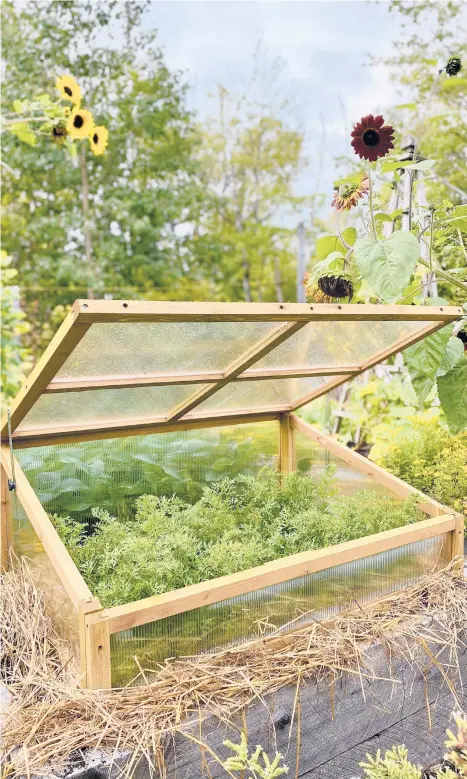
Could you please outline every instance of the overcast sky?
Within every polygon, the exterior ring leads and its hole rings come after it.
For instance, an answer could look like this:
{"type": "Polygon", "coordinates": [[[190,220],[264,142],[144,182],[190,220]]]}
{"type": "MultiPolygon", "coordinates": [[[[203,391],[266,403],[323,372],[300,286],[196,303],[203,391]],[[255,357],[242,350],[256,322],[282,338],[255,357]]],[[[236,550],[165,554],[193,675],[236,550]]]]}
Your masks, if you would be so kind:
{"type": "Polygon", "coordinates": [[[170,1],[153,0],[149,13],[150,20],[160,31],[159,41],[164,50],[168,67],[183,70],[190,86],[189,103],[202,117],[207,117],[214,107],[208,96],[220,84],[233,91],[247,91],[254,68],[254,55],[259,45],[262,52],[260,60],[266,66],[278,58],[282,61],[279,77],[270,86],[270,96],[274,101],[274,92],[279,91],[293,99],[288,117],[295,127],[305,132],[307,137],[307,150],[314,159],[322,148],[321,115],[325,123],[325,161],[321,181],[317,182],[316,161],[299,186],[301,192],[318,190],[330,193],[335,172],[333,156],[349,152],[349,132],[353,123],[365,114],[382,112],[399,99],[383,65],[368,67],[369,55],[387,56],[399,34],[398,20],[389,12],[388,2],[371,2],[355,0],[283,0],[264,2],[253,0],[170,1]]]}

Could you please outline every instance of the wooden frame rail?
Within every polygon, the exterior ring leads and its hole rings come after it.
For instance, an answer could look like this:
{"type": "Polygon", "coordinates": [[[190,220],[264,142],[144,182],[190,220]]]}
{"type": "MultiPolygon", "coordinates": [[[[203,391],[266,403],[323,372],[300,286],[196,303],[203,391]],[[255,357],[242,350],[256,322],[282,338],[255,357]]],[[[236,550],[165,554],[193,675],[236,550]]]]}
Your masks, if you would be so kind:
{"type": "MultiPolygon", "coordinates": [[[[178,373],[170,374],[149,372],[141,375],[99,376],[75,378],[54,378],[44,390],[43,394],[86,391],[104,389],[128,388],[146,386],[174,386],[178,385],[215,383],[222,380],[226,374],[221,372],[178,373]]],[[[289,378],[305,378],[319,376],[328,376],[359,373],[362,367],[358,364],[344,366],[338,365],[317,365],[309,368],[297,367],[278,369],[249,369],[229,380],[233,382],[256,381],[289,378]]]]}
{"type": "MultiPolygon", "coordinates": [[[[34,491],[16,458],[14,458],[15,480],[15,494],[24,512],[34,529],[67,594],[77,612],[81,602],[92,602],[100,607],[99,603],[93,596],[50,520],[39,499],[34,491]]],[[[7,447],[1,447],[1,466],[8,479],[13,479],[9,449],[7,447]]]]}
{"type": "Polygon", "coordinates": [[[108,621],[111,634],[218,602],[335,566],[367,557],[450,532],[458,532],[458,524],[454,515],[449,514],[439,517],[433,517],[415,524],[387,531],[322,549],[299,553],[241,572],[221,577],[160,595],[150,597],[121,606],[106,609],[100,614],[89,614],[89,622],[98,624],[103,620],[108,621]]]}

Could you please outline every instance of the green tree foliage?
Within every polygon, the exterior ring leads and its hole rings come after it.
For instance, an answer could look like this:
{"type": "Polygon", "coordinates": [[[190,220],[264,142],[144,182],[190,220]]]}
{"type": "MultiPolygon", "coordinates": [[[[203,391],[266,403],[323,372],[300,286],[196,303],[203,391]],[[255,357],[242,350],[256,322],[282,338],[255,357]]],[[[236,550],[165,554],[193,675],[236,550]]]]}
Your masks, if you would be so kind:
{"type": "MultiPolygon", "coordinates": [[[[394,80],[410,93],[409,102],[395,108],[391,113],[391,118],[399,129],[402,137],[414,137],[417,151],[424,157],[435,161],[435,165],[425,174],[428,201],[438,207],[450,207],[467,202],[467,169],[465,163],[465,149],[467,145],[467,34],[460,17],[464,3],[458,0],[434,4],[428,0],[415,1],[392,0],[390,8],[401,21],[402,30],[399,39],[393,42],[396,54],[384,61],[391,68],[394,80]],[[457,76],[449,78],[444,69],[449,59],[454,56],[462,58],[463,68],[457,76]]],[[[445,269],[467,267],[466,235],[467,224],[446,225],[436,234],[433,247],[436,258],[445,269]]],[[[455,302],[465,299],[452,285],[446,285],[441,281],[438,291],[455,302]]]]}
{"type": "Polygon", "coordinates": [[[205,128],[200,128],[201,142],[199,153],[202,180],[212,199],[210,209],[201,216],[194,240],[197,254],[206,256],[206,264],[210,264],[214,281],[224,299],[265,300],[295,299],[295,231],[286,227],[287,217],[305,200],[294,195],[294,182],[304,165],[302,135],[290,128],[267,107],[231,94],[224,88],[219,87],[217,113],[205,128]]]}
{"type": "MultiPolygon", "coordinates": [[[[107,292],[149,298],[182,295],[190,260],[180,226],[187,222],[203,196],[196,180],[193,154],[195,139],[191,117],[185,108],[185,88],[178,75],[168,71],[156,42],[156,31],[144,29],[142,21],[147,2],[45,3],[30,0],[19,5],[12,2],[2,3],[3,58],[5,70],[2,93],[3,103],[10,112],[15,100],[31,99],[31,92],[50,91],[57,75],[71,71],[92,107],[96,123],[109,126],[109,148],[103,157],[93,157],[85,143],[75,159],[45,137],[33,148],[12,135],[4,141],[3,158],[9,167],[3,178],[3,242],[21,276],[28,317],[36,330],[57,304],[68,304],[76,298],[107,292]]],[[[195,286],[186,296],[196,294],[195,286]]]]}
{"type": "Polygon", "coordinates": [[[3,250],[0,254],[0,282],[2,290],[1,299],[1,317],[2,327],[1,350],[1,402],[2,408],[18,391],[30,366],[31,361],[28,349],[24,344],[24,339],[29,330],[29,326],[25,320],[25,313],[20,309],[19,288],[14,284],[17,280],[18,271],[11,267],[11,260],[3,250]]]}

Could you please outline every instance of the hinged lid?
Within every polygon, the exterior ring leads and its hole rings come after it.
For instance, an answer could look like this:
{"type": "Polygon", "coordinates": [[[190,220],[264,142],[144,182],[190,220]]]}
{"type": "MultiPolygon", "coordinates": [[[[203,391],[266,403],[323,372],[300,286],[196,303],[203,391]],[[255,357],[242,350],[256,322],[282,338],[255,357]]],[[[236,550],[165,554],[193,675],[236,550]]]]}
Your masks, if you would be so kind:
{"type": "MultiPolygon", "coordinates": [[[[17,445],[39,445],[43,443],[104,437],[124,431],[143,432],[165,427],[254,416],[268,418],[292,411],[462,316],[461,307],[270,303],[204,303],[78,300],[10,407],[13,438],[17,445]]],[[[8,438],[6,421],[2,426],[2,439],[8,438]]]]}

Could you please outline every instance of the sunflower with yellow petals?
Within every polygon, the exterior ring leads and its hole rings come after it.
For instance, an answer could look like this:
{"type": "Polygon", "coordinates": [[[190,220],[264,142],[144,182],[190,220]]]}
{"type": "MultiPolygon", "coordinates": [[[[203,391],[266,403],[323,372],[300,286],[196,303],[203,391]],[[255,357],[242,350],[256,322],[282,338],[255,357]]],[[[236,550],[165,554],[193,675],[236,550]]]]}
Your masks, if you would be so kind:
{"type": "Polygon", "coordinates": [[[94,129],[94,121],[91,112],[85,109],[75,108],[70,115],[67,122],[66,129],[68,134],[71,139],[82,139],[91,135],[94,129]]]}
{"type": "Polygon", "coordinates": [[[92,131],[89,137],[91,149],[96,157],[104,154],[106,148],[108,143],[108,129],[104,126],[96,126],[92,131]]]}
{"type": "Polygon", "coordinates": [[[68,100],[79,107],[81,100],[81,90],[75,79],[73,77],[64,75],[57,79],[56,84],[56,88],[61,92],[62,98],[68,100]]]}

